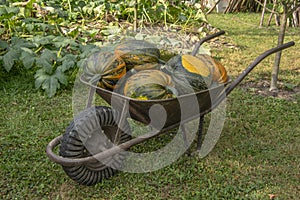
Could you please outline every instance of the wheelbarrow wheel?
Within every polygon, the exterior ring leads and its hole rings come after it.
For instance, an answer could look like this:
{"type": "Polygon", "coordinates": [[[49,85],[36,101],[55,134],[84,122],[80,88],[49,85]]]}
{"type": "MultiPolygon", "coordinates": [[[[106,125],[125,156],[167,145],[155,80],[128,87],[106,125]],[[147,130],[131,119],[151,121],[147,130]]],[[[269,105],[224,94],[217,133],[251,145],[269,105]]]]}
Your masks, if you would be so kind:
{"type": "MultiPolygon", "coordinates": [[[[131,139],[130,132],[130,128],[126,118],[120,127],[117,122],[120,117],[116,111],[109,107],[100,106],[87,109],[81,113],[71,122],[62,138],[59,152],[60,156],[70,158],[81,158],[93,155],[97,153],[102,152],[114,146],[125,142],[131,139]]],[[[70,166],[62,166],[67,175],[78,183],[84,185],[94,185],[112,176],[122,168],[126,157],[126,153],[125,151],[103,160],[103,162],[97,161],[90,163],[86,163],[82,165],[70,166]]]]}

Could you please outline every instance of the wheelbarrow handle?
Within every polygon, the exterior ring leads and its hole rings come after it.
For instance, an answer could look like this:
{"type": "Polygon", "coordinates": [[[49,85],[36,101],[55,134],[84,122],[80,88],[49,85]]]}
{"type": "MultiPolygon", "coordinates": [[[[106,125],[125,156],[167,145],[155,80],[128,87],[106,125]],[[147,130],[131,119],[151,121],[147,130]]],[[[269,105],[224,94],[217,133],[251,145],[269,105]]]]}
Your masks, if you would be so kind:
{"type": "Polygon", "coordinates": [[[197,53],[199,49],[203,43],[219,36],[225,34],[225,31],[222,30],[218,32],[207,36],[201,39],[195,46],[191,54],[191,55],[195,56],[197,53]]]}
{"type": "Polygon", "coordinates": [[[296,44],[292,41],[287,43],[286,43],[273,48],[266,51],[256,58],[240,75],[229,85],[225,88],[224,92],[221,93],[218,97],[219,98],[214,99],[210,108],[203,113],[203,115],[204,115],[210,112],[218,106],[232,91],[257,65],[264,59],[268,56],[272,54],[281,51],[294,45],[296,44]]]}
{"type": "Polygon", "coordinates": [[[273,48],[266,51],[259,56],[243,71],[232,83],[231,85],[226,88],[225,93],[227,97],[235,87],[251,72],[260,62],[268,56],[272,54],[280,51],[295,45],[295,42],[293,41],[286,43],[273,48]]]}

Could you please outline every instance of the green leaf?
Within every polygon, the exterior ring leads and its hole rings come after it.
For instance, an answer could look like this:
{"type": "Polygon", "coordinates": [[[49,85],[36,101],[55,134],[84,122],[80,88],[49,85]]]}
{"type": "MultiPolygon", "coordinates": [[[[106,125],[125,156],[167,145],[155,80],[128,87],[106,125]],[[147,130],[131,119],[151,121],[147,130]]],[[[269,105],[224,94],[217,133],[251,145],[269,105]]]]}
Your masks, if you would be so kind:
{"type": "Polygon", "coordinates": [[[82,8],[83,7],[87,4],[83,1],[79,1],[78,0],[77,5],[82,8]]]}
{"type": "Polygon", "coordinates": [[[0,49],[3,50],[1,49],[6,49],[10,46],[9,45],[6,41],[2,40],[0,40],[0,49]]]}
{"type": "Polygon", "coordinates": [[[19,9],[20,8],[16,7],[0,6],[0,17],[3,19],[8,19],[19,13],[19,9]]]}
{"type": "Polygon", "coordinates": [[[43,82],[42,87],[42,89],[44,89],[46,93],[50,98],[54,96],[58,88],[59,90],[60,86],[60,85],[57,78],[54,76],[50,76],[43,82]]]}
{"type": "Polygon", "coordinates": [[[36,47],[33,43],[22,38],[17,37],[13,37],[12,40],[11,45],[15,47],[16,48],[26,47],[27,48],[32,48],[36,47]]]}
{"type": "Polygon", "coordinates": [[[36,58],[36,66],[43,69],[44,70],[49,74],[53,73],[52,72],[52,63],[51,63],[47,60],[44,59],[40,57],[38,58],[36,58]]]}
{"type": "Polygon", "coordinates": [[[41,59],[45,59],[46,60],[50,63],[52,63],[52,62],[57,60],[57,57],[55,53],[48,49],[44,49],[42,54],[41,55],[41,59]]]}
{"type": "Polygon", "coordinates": [[[37,70],[34,76],[35,80],[35,86],[38,90],[39,89],[45,80],[48,79],[49,75],[46,73],[44,69],[41,69],[37,70]]]}
{"type": "Polygon", "coordinates": [[[58,68],[53,76],[61,83],[65,85],[67,85],[67,79],[65,75],[60,69],[61,68],[58,68]]]}
{"type": "Polygon", "coordinates": [[[57,37],[52,40],[52,41],[55,46],[55,47],[60,48],[60,47],[64,47],[68,46],[71,42],[69,38],[61,37],[57,37]]]}
{"type": "Polygon", "coordinates": [[[52,70],[54,62],[55,61],[57,60],[56,54],[51,51],[47,49],[44,49],[42,55],[41,53],[40,57],[36,58],[36,65],[41,68],[44,68],[45,70],[48,74],[52,74],[53,73],[52,70]]]}
{"type": "Polygon", "coordinates": [[[20,58],[25,68],[28,69],[32,67],[35,61],[35,56],[32,50],[27,48],[20,48],[23,50],[21,54],[21,57],[20,58]]]}
{"type": "Polygon", "coordinates": [[[64,60],[62,63],[62,70],[63,72],[67,71],[75,66],[75,62],[71,60],[64,60]]]}
{"type": "Polygon", "coordinates": [[[76,65],[75,60],[76,62],[77,58],[75,55],[71,54],[66,54],[68,55],[65,55],[62,59],[58,60],[62,62],[62,64],[60,68],[62,71],[63,72],[64,72],[72,68],[76,65]]]}
{"type": "Polygon", "coordinates": [[[28,32],[32,32],[34,29],[34,25],[32,24],[26,24],[25,27],[28,32]]]}
{"type": "Polygon", "coordinates": [[[59,89],[60,87],[60,83],[67,85],[67,79],[65,75],[60,71],[62,70],[57,69],[54,74],[50,74],[50,75],[44,70],[46,69],[41,69],[37,71],[34,77],[35,77],[35,86],[37,89],[42,88],[50,98],[54,96],[58,88],[59,89]]]}
{"type": "Polygon", "coordinates": [[[77,66],[82,69],[83,69],[86,64],[86,59],[81,59],[81,60],[77,62],[77,66]]]}
{"type": "Polygon", "coordinates": [[[53,42],[52,42],[55,37],[54,35],[50,35],[46,36],[36,36],[33,38],[33,42],[37,44],[38,46],[40,45],[53,44],[53,42]]]}
{"type": "Polygon", "coordinates": [[[3,59],[3,63],[4,67],[5,68],[7,72],[9,72],[13,66],[16,60],[18,60],[20,56],[20,52],[17,50],[13,48],[10,48],[8,52],[4,55],[2,59],[3,59]]]}
{"type": "Polygon", "coordinates": [[[0,28],[0,35],[4,34],[6,30],[5,28],[0,28]]]}
{"type": "Polygon", "coordinates": [[[82,59],[86,58],[92,54],[98,51],[100,51],[100,50],[99,46],[97,46],[93,44],[89,44],[87,45],[82,45],[80,46],[80,50],[82,53],[78,56],[82,59]]]}

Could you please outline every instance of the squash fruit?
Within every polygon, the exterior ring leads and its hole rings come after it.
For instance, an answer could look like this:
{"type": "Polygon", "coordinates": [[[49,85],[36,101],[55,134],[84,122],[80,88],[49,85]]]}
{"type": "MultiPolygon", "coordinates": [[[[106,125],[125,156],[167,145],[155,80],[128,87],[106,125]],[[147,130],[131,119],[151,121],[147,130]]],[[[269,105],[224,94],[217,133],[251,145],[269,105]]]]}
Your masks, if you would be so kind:
{"type": "Polygon", "coordinates": [[[109,52],[98,52],[93,54],[87,59],[86,64],[84,68],[84,71],[86,76],[89,80],[90,82],[94,83],[94,81],[98,81],[97,86],[102,88],[111,90],[115,89],[115,87],[120,78],[125,75],[126,71],[126,65],[123,59],[119,57],[117,57],[113,52],[107,51],[109,52]]]}
{"type": "Polygon", "coordinates": [[[177,93],[174,87],[174,85],[170,76],[159,70],[144,70],[139,72],[138,72],[129,77],[125,83],[124,90],[124,95],[129,97],[138,99],[143,100],[164,99],[173,98],[175,97],[177,93]]]}
{"type": "Polygon", "coordinates": [[[209,88],[219,84],[223,84],[227,82],[229,78],[228,78],[226,70],[222,64],[208,55],[202,54],[198,56],[188,55],[178,55],[171,58],[161,69],[165,72],[171,75],[173,79],[179,94],[184,94],[201,91],[209,88]]]}
{"type": "Polygon", "coordinates": [[[126,40],[117,45],[115,49],[115,55],[122,58],[125,62],[126,64],[127,70],[131,70],[133,68],[138,65],[142,65],[148,63],[157,63],[159,60],[160,56],[160,52],[158,48],[154,45],[153,44],[143,40],[126,40]]]}
{"type": "Polygon", "coordinates": [[[180,95],[185,94],[191,93],[207,89],[209,88],[212,82],[212,76],[210,70],[206,61],[199,58],[195,56],[189,55],[178,55],[171,58],[161,69],[165,72],[171,75],[172,78],[180,95]]]}

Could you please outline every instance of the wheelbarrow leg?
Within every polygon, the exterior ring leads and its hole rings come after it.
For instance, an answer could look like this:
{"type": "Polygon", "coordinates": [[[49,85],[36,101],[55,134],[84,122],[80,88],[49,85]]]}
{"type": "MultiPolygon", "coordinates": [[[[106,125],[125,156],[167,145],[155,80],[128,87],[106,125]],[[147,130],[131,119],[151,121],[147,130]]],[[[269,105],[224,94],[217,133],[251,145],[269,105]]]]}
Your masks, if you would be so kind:
{"type": "Polygon", "coordinates": [[[185,146],[185,147],[187,150],[187,155],[190,156],[191,154],[189,147],[188,140],[187,142],[186,130],[185,125],[184,123],[181,127],[181,130],[185,146]]]}
{"type": "Polygon", "coordinates": [[[202,137],[203,127],[204,119],[204,115],[199,117],[201,118],[200,119],[198,131],[198,136],[197,147],[197,151],[200,151],[202,144],[202,137]]]}
{"type": "Polygon", "coordinates": [[[93,100],[96,90],[96,88],[92,87],[91,87],[89,91],[89,94],[86,105],[86,108],[90,108],[92,106],[93,100]]]}

